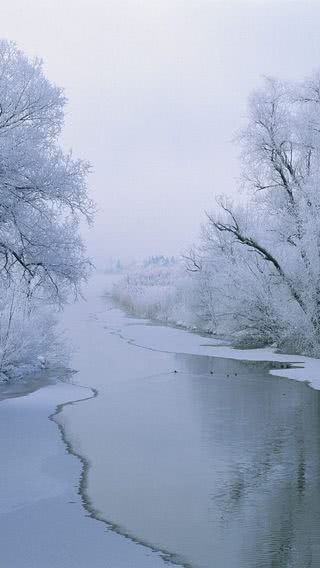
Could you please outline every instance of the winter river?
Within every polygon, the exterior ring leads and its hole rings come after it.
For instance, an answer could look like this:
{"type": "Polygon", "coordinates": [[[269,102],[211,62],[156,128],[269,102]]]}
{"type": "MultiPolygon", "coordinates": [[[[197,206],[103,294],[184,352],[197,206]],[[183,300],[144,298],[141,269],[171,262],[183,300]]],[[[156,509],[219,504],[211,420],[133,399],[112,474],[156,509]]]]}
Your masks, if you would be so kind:
{"type": "Polygon", "coordinates": [[[303,383],[270,375],[269,370],[280,365],[264,362],[244,362],[205,355],[213,341],[182,331],[131,318],[101,299],[92,285],[87,302],[68,307],[64,317],[64,324],[75,346],[73,366],[80,371],[72,378],[77,385],[49,385],[28,396],[4,401],[0,405],[0,450],[5,466],[0,485],[0,532],[4,568],[160,568],[172,563],[197,568],[319,568],[320,561],[320,394],[303,383]],[[62,402],[83,398],[87,400],[66,405],[62,402]],[[49,422],[44,418],[61,404],[49,422]]]}

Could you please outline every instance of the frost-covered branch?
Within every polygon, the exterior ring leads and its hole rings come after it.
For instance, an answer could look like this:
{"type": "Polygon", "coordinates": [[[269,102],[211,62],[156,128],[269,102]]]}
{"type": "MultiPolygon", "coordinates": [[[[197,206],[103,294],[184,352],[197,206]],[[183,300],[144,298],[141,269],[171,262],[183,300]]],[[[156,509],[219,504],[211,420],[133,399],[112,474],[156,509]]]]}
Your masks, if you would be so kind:
{"type": "Polygon", "coordinates": [[[71,152],[64,154],[57,141],[62,128],[66,100],[62,90],[49,82],[43,73],[42,62],[38,60],[29,61],[13,43],[2,40],[0,44],[0,255],[4,258],[0,270],[0,276],[13,280],[23,278],[30,292],[36,289],[51,300],[62,302],[71,289],[77,294],[81,282],[87,275],[90,265],[85,255],[78,229],[80,218],[92,221],[94,206],[87,193],[87,183],[88,163],[74,158],[71,152]]]}

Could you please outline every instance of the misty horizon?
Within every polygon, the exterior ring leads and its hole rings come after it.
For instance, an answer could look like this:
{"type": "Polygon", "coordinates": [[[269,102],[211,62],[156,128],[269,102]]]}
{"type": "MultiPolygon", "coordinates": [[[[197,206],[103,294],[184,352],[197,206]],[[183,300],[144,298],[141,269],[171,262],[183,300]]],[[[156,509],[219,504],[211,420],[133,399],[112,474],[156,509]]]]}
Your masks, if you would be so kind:
{"type": "Polygon", "coordinates": [[[239,184],[239,148],[232,141],[245,120],[248,98],[253,89],[260,88],[264,75],[296,80],[309,75],[319,66],[318,56],[320,44],[317,24],[320,8],[317,2],[253,2],[232,1],[225,3],[204,0],[183,2],[99,1],[88,2],[71,0],[67,3],[35,0],[23,2],[15,0],[2,6],[0,36],[15,41],[28,57],[43,57],[46,72],[51,81],[64,88],[68,101],[63,139],[66,148],[73,148],[74,154],[90,161],[93,170],[88,183],[98,211],[94,228],[84,231],[93,260],[98,265],[104,265],[104,258],[119,257],[126,261],[155,254],[180,255],[199,237],[199,225],[204,219],[204,211],[214,207],[215,197],[222,193],[237,195],[239,184]]]}

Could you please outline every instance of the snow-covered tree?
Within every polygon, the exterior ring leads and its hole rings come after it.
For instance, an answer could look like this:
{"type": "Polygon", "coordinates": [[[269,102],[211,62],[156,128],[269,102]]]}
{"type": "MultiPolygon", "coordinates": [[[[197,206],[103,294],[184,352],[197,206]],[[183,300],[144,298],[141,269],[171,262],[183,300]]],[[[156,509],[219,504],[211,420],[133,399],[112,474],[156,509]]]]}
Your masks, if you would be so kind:
{"type": "Polygon", "coordinates": [[[244,191],[242,198],[242,206],[236,206],[224,199],[219,200],[219,210],[209,214],[200,255],[201,267],[206,266],[212,288],[216,290],[215,299],[217,321],[228,321],[227,328],[244,333],[261,336],[263,341],[281,341],[285,337],[294,336],[304,343],[302,349],[311,351],[319,348],[320,340],[320,113],[320,76],[316,75],[300,84],[287,84],[268,79],[265,88],[252,96],[250,102],[248,127],[241,133],[244,191]]]}
{"type": "MultiPolygon", "coordinates": [[[[286,83],[267,78],[263,88],[250,98],[247,125],[241,133],[243,181],[240,188],[240,195],[233,201],[224,197],[219,198],[215,210],[207,215],[200,244],[185,257],[187,271],[191,274],[190,288],[185,279],[175,280],[170,265],[168,269],[172,309],[170,321],[177,321],[185,306],[194,314],[188,321],[196,321],[197,327],[234,337],[239,344],[252,345],[276,344],[283,349],[320,356],[320,73],[300,83],[286,83]],[[191,294],[179,294],[179,287],[191,290],[191,294]]],[[[143,294],[136,294],[131,278],[122,288],[122,296],[133,311],[139,311],[139,306],[148,304],[144,299],[149,295],[152,299],[149,305],[157,307],[157,299],[164,295],[164,286],[161,281],[157,290],[152,281],[144,277],[143,294]]],[[[141,270],[135,277],[141,284],[143,275],[141,270]]],[[[161,312],[168,313],[168,301],[161,312]]]]}
{"type": "Polygon", "coordinates": [[[86,189],[87,163],[73,158],[71,152],[65,153],[59,145],[59,136],[63,125],[65,98],[62,90],[51,84],[44,75],[42,63],[39,59],[29,61],[13,43],[2,40],[0,44],[0,276],[3,284],[19,281],[29,295],[44,296],[51,301],[62,303],[70,290],[77,294],[81,280],[86,276],[89,265],[78,230],[81,216],[91,221],[93,208],[86,189]]]}

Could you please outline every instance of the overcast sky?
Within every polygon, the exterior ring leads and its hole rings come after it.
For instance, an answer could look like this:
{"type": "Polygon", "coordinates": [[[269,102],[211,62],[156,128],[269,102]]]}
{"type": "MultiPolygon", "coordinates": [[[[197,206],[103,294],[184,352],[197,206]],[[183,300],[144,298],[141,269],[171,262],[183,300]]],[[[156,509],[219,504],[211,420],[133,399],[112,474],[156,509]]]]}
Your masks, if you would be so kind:
{"type": "Polygon", "coordinates": [[[88,159],[93,165],[90,186],[99,210],[96,223],[88,239],[89,250],[100,263],[111,256],[140,258],[154,253],[176,254],[188,247],[197,237],[204,210],[211,208],[216,194],[237,192],[238,148],[231,141],[245,118],[247,99],[252,90],[260,86],[263,75],[300,79],[320,67],[320,1],[262,0],[243,1],[185,0],[0,0],[0,36],[14,40],[27,55],[43,57],[48,78],[65,88],[68,99],[64,144],[73,148],[75,155],[88,159]]]}

